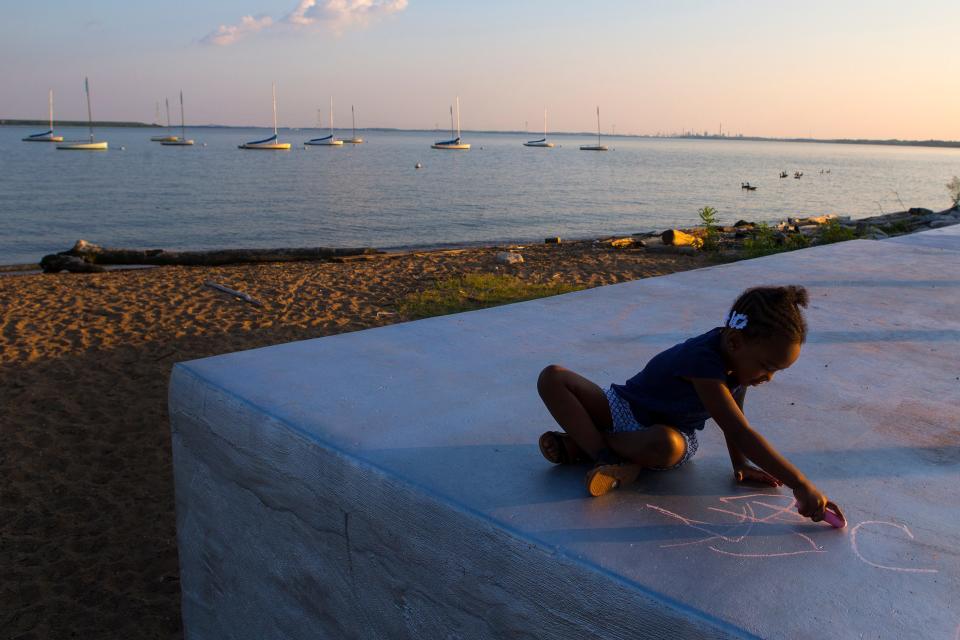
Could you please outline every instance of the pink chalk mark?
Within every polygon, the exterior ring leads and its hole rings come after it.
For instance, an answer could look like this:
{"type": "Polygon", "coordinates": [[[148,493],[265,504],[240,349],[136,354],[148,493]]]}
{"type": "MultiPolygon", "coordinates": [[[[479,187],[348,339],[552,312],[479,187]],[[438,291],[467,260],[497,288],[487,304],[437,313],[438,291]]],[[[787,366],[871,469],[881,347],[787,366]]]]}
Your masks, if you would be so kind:
{"type": "MultiPolygon", "coordinates": [[[[784,496],[789,502],[782,505],[771,504],[753,498],[777,498],[768,494],[751,494],[719,498],[722,503],[733,508],[740,507],[740,512],[708,506],[708,510],[733,516],[739,520],[735,525],[746,524],[746,530],[744,534],[736,537],[723,534],[713,530],[709,526],[733,526],[705,522],[688,518],[651,504],[646,506],[666,516],[671,517],[696,530],[706,533],[708,537],[688,542],[661,545],[661,548],[671,548],[713,542],[718,540],[729,543],[741,543],[749,536],[755,524],[779,520],[785,517],[790,521],[795,523],[797,519],[806,520],[794,511],[796,502],[792,497],[784,496]],[[757,517],[753,505],[770,509],[771,513],[761,518],[757,517]]],[[[810,537],[801,533],[793,532],[812,548],[789,552],[763,553],[740,553],[723,550],[711,544],[708,549],[723,555],[746,558],[764,558],[794,556],[809,553],[820,553],[824,552],[810,537]]]]}
{"type": "Polygon", "coordinates": [[[896,528],[902,530],[912,540],[914,536],[907,526],[896,523],[881,521],[865,521],[858,524],[852,529],[850,534],[852,547],[858,558],[868,565],[881,569],[900,572],[911,573],[938,573],[938,569],[927,569],[889,566],[878,564],[866,559],[861,553],[858,546],[857,535],[861,527],[865,525],[882,525],[896,528]]]}

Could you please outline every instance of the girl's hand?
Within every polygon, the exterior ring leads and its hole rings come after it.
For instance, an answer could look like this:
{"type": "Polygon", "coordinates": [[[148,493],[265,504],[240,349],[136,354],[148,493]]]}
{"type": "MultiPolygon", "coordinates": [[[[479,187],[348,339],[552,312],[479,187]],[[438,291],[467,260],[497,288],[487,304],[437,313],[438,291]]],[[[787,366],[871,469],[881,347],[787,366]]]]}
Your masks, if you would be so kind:
{"type": "Polygon", "coordinates": [[[818,490],[816,486],[811,483],[803,483],[794,489],[794,495],[796,499],[799,513],[803,516],[811,518],[814,522],[818,522],[822,520],[824,511],[828,504],[836,506],[829,502],[826,496],[818,490]]]}
{"type": "Polygon", "coordinates": [[[770,474],[760,469],[748,464],[739,465],[734,468],[734,474],[735,478],[738,483],[749,483],[769,485],[775,487],[784,485],[782,482],[770,474]]]}

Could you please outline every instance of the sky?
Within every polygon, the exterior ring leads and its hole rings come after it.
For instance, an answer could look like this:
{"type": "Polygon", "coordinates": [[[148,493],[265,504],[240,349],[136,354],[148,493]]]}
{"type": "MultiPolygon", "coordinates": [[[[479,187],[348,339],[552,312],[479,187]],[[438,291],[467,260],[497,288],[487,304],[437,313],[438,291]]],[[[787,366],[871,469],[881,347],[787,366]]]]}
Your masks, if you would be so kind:
{"type": "Polygon", "coordinates": [[[178,90],[184,91],[188,124],[272,125],[271,83],[276,81],[280,126],[315,126],[319,108],[326,125],[330,98],[334,97],[336,124],[349,125],[351,104],[356,106],[358,126],[426,129],[449,126],[449,105],[459,96],[464,130],[540,130],[546,108],[550,131],[591,131],[599,105],[604,132],[651,134],[692,131],[782,137],[940,139],[960,140],[960,54],[955,31],[960,23],[960,3],[955,0],[844,0],[791,2],[672,0],[512,0],[172,0],[152,3],[111,0],[48,0],[44,2],[6,1],[0,23],[0,118],[45,118],[48,88],[54,89],[56,118],[86,119],[82,78],[89,75],[95,120],[155,121],[156,103],[169,97],[175,111],[178,90]]]}

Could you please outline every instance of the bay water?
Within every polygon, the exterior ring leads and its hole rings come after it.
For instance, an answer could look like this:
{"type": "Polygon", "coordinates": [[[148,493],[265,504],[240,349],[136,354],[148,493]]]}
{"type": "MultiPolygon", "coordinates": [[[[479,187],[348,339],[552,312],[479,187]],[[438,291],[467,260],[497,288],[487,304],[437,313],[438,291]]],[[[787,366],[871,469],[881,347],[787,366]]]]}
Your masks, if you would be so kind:
{"type": "MultiPolygon", "coordinates": [[[[148,128],[99,128],[95,135],[110,142],[109,152],[60,151],[51,143],[24,143],[19,139],[42,128],[0,127],[0,264],[35,263],[45,254],[68,249],[79,238],[110,247],[188,250],[220,248],[337,247],[371,246],[384,249],[537,241],[549,236],[588,238],[696,225],[701,206],[716,207],[721,224],[833,213],[857,218],[916,206],[940,210],[950,205],[945,183],[960,172],[960,149],[782,142],[606,137],[610,152],[579,151],[578,145],[596,142],[590,135],[550,135],[558,149],[526,148],[521,143],[538,135],[464,132],[471,151],[431,150],[431,142],[449,137],[447,132],[363,131],[364,144],[339,147],[303,147],[302,141],[327,133],[314,130],[280,130],[280,140],[295,143],[288,152],[238,150],[236,145],[272,134],[262,129],[197,128],[186,132],[198,142],[195,147],[165,147],[148,139],[162,131],[148,128]],[[756,192],[740,189],[743,180],[757,186],[756,192]]],[[[86,129],[57,129],[68,139],[85,138],[86,129]]]]}

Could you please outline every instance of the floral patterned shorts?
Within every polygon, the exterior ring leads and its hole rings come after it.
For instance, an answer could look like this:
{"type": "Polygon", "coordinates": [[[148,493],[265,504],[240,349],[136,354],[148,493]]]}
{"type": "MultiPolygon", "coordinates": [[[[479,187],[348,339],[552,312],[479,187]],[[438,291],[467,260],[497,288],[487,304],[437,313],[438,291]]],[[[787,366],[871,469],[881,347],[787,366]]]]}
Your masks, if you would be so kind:
{"type": "MultiPolygon", "coordinates": [[[[638,422],[633,414],[627,401],[620,397],[611,385],[605,392],[613,420],[611,431],[614,433],[640,431],[650,428],[638,422]]],[[[657,467],[656,470],[669,470],[679,468],[694,456],[698,449],[698,442],[695,433],[687,433],[677,430],[686,442],[686,449],[681,460],[671,467],[657,467]]]]}

